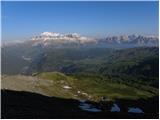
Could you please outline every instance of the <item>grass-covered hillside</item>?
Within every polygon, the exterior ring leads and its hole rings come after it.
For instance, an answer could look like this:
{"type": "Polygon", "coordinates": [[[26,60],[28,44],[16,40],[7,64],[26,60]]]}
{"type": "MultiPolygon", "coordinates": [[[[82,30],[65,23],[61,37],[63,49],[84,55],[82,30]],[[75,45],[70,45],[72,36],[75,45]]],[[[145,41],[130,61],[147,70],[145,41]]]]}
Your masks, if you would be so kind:
{"type": "Polygon", "coordinates": [[[147,88],[149,89],[136,88],[122,83],[113,82],[109,80],[104,80],[103,77],[95,75],[87,74],[89,75],[81,74],[69,75],[69,76],[62,74],[64,73],[52,72],[43,72],[45,73],[40,73],[36,75],[33,76],[35,77],[20,76],[22,75],[14,76],[3,76],[2,81],[2,88],[17,90],[23,91],[27,91],[39,93],[49,96],[54,96],[64,98],[85,99],[87,99],[93,101],[98,101],[102,100],[102,97],[106,99],[107,101],[111,100],[122,99],[134,99],[132,100],[141,99],[145,99],[158,95],[158,89],[151,87],[147,88]]]}
{"type": "Polygon", "coordinates": [[[151,87],[147,87],[147,89],[139,88],[121,83],[115,82],[105,79],[101,76],[90,74],[74,74],[66,75],[62,73],[56,72],[45,72],[41,73],[36,73],[31,76],[17,75],[3,75],[1,83],[2,83],[2,118],[40,118],[40,116],[44,118],[96,118],[94,117],[101,118],[157,118],[158,114],[158,89],[151,87]],[[133,113],[128,113],[128,108],[131,107],[136,108],[140,108],[145,114],[133,113]],[[120,110],[119,112],[112,112],[111,110],[115,103],[117,104],[120,110]],[[92,110],[96,110],[96,109],[100,112],[92,112],[92,110]],[[50,114],[54,112],[56,114],[50,114]]]}

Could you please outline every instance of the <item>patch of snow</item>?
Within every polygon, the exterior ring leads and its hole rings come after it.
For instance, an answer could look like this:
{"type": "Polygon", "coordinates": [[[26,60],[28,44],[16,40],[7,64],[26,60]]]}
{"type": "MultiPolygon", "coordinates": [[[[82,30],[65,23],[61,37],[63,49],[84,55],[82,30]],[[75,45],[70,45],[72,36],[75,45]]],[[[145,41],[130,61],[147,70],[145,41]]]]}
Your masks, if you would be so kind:
{"type": "Polygon", "coordinates": [[[111,109],[111,112],[120,112],[120,109],[117,104],[114,103],[111,109]]]}
{"type": "Polygon", "coordinates": [[[98,109],[92,105],[84,102],[86,101],[84,100],[80,100],[80,104],[79,107],[83,110],[91,112],[100,112],[101,110],[102,109],[98,109]]]}
{"type": "Polygon", "coordinates": [[[76,92],[80,94],[81,92],[82,91],[78,91],[76,92]]]}
{"type": "Polygon", "coordinates": [[[46,32],[41,33],[41,36],[55,36],[56,37],[60,35],[59,33],[46,32]]]}
{"type": "Polygon", "coordinates": [[[130,107],[129,109],[128,107],[128,112],[133,113],[145,113],[139,108],[134,108],[130,107]]]}
{"type": "Polygon", "coordinates": [[[80,35],[76,33],[63,34],[59,33],[49,32],[44,32],[40,34],[40,35],[32,37],[31,40],[34,41],[43,41],[46,45],[45,41],[46,42],[50,42],[46,44],[51,44],[50,43],[52,40],[52,42],[63,43],[71,43],[69,42],[73,43],[71,42],[76,43],[82,43],[80,44],[87,43],[96,43],[96,40],[93,38],[85,37],[80,35]]]}
{"type": "Polygon", "coordinates": [[[63,86],[64,89],[71,89],[71,87],[69,86],[63,86]]]}

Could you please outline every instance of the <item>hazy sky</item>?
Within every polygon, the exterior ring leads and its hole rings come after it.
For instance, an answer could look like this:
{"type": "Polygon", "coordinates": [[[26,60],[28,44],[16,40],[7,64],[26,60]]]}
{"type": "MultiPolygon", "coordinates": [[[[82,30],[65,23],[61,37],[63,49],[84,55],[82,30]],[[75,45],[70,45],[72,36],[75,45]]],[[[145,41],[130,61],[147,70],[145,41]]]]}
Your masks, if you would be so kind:
{"type": "Polygon", "coordinates": [[[32,37],[32,35],[40,33],[45,31],[65,33],[69,33],[76,32],[88,36],[98,36],[102,37],[110,35],[131,34],[154,35],[158,35],[158,2],[152,1],[154,2],[148,1],[140,2],[136,1],[132,2],[77,2],[52,2],[54,1],[46,2],[35,2],[29,1],[27,2],[2,2],[2,40],[22,40],[27,38],[32,37]]]}

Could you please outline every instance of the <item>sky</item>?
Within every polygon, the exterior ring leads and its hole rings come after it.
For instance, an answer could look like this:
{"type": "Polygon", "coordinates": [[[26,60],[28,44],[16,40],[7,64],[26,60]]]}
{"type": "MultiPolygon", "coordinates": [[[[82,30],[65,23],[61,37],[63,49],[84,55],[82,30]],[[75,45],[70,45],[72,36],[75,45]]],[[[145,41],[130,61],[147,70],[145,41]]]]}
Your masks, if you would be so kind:
{"type": "Polygon", "coordinates": [[[140,1],[142,2],[136,1],[115,2],[104,1],[98,2],[94,1],[90,2],[85,1],[77,2],[69,1],[71,2],[59,2],[53,1],[43,2],[45,1],[37,2],[30,1],[26,2],[22,1],[12,2],[3,1],[1,5],[2,29],[2,40],[24,40],[29,38],[36,34],[40,34],[42,32],[46,31],[50,32],[69,33],[78,33],[85,36],[100,37],[105,37],[109,35],[139,34],[142,35],[158,35],[158,1],[140,1]]]}

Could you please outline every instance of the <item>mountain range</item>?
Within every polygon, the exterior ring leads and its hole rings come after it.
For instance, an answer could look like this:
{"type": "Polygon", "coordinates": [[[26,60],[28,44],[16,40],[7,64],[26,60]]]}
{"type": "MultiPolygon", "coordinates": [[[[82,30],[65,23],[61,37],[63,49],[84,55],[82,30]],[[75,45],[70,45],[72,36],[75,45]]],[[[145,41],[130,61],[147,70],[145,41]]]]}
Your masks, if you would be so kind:
{"type": "Polygon", "coordinates": [[[111,45],[132,46],[158,46],[159,44],[159,37],[157,36],[150,36],[134,35],[129,35],[113,36],[109,36],[105,38],[94,38],[82,36],[77,33],[73,33],[65,34],[50,32],[44,32],[39,35],[34,36],[29,39],[30,40],[22,41],[4,42],[2,42],[2,46],[6,46],[23,44],[28,44],[34,46],[40,45],[45,46],[59,47],[74,46],[102,46],[107,47],[111,45]]]}

